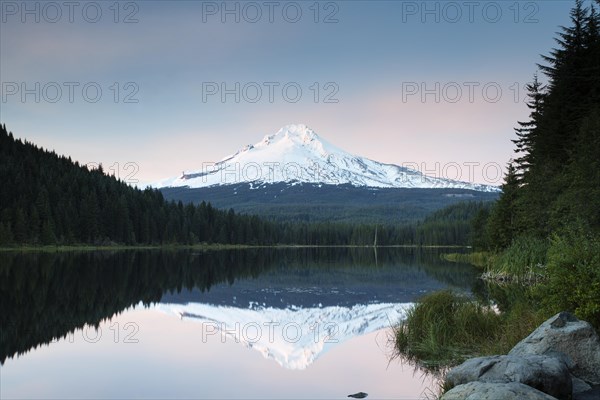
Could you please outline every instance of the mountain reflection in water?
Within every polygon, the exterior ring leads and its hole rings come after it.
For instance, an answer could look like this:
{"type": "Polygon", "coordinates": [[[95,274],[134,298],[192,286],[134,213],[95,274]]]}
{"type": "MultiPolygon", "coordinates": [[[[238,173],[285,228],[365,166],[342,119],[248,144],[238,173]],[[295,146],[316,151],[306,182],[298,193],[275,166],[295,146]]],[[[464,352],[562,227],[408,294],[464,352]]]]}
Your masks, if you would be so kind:
{"type": "MultiPolygon", "coordinates": [[[[47,253],[0,253],[0,327],[0,360],[3,364],[9,359],[51,342],[85,326],[94,326],[120,312],[135,305],[151,306],[189,318],[201,307],[203,322],[248,323],[249,319],[266,318],[267,323],[278,313],[288,313],[284,320],[297,322],[298,310],[310,310],[313,317],[326,310],[330,322],[351,310],[366,310],[384,304],[402,304],[411,302],[424,293],[449,286],[468,291],[475,282],[475,272],[471,267],[448,264],[440,260],[437,252],[412,249],[379,249],[375,255],[373,249],[300,248],[296,249],[264,249],[213,251],[184,250],[170,251],[155,250],[47,253]],[[229,310],[230,318],[224,322],[215,317],[224,309],[229,310]],[[232,310],[242,314],[237,322],[231,315],[232,310]],[[272,315],[260,314],[256,310],[268,310],[272,315]]],[[[346,337],[369,332],[402,316],[401,307],[391,314],[380,314],[365,325],[365,317],[347,318],[346,337]]],[[[283,365],[304,367],[313,360],[318,351],[298,361],[277,359],[273,347],[264,350],[283,365]]],[[[297,349],[279,349],[279,355],[294,353],[297,349]]],[[[321,314],[321,324],[326,323],[321,314]]]]}

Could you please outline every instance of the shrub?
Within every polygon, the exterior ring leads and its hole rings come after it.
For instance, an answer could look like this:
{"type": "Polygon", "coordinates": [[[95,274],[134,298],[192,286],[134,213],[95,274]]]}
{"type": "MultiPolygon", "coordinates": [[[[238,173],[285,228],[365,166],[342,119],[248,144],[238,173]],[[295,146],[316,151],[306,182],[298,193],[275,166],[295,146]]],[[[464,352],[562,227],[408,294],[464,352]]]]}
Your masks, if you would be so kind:
{"type": "Polygon", "coordinates": [[[567,310],[574,312],[579,318],[590,322],[598,331],[600,327],[600,237],[580,227],[576,227],[565,231],[553,237],[548,253],[547,272],[547,281],[538,287],[537,291],[544,309],[547,313],[552,314],[556,312],[567,310]]]}

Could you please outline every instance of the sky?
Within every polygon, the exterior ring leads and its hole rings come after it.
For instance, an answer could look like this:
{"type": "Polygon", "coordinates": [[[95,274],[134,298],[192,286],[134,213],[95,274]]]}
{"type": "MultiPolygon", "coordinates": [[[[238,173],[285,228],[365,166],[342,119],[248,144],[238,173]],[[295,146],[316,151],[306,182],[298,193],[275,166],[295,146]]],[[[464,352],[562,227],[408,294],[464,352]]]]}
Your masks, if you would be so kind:
{"type": "Polygon", "coordinates": [[[560,25],[568,25],[572,1],[123,1],[27,2],[2,0],[0,31],[0,120],[16,135],[88,165],[102,163],[105,170],[130,183],[142,185],[202,168],[203,163],[216,161],[279,130],[283,125],[303,123],[341,149],[379,161],[416,168],[429,175],[499,185],[502,179],[501,171],[513,154],[514,126],[528,116],[524,86],[531,81],[541,57],[552,49],[560,25]]]}

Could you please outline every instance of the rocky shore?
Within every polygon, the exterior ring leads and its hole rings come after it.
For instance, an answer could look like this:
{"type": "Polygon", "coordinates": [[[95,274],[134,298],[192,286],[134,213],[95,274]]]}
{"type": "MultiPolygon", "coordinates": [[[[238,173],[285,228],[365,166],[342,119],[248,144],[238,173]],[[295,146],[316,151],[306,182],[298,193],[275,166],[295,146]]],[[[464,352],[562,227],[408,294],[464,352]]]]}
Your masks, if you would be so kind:
{"type": "Polygon", "coordinates": [[[441,400],[511,400],[515,399],[532,400],[600,400],[600,337],[589,323],[577,319],[573,314],[561,312],[546,321],[527,337],[520,342],[506,355],[473,358],[450,370],[446,377],[446,385],[452,388],[442,396],[441,400]]]}

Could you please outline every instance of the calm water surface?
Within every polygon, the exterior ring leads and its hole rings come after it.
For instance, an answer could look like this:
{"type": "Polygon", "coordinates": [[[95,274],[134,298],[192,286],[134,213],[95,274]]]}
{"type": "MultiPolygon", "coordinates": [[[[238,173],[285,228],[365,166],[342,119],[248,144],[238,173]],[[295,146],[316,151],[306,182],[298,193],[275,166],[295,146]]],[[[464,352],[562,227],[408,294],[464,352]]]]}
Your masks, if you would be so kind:
{"type": "Polygon", "coordinates": [[[201,252],[197,251],[135,251],[49,254],[0,254],[1,325],[0,348],[0,398],[214,398],[231,399],[286,398],[290,399],[341,398],[358,391],[369,392],[369,398],[420,399],[433,384],[432,379],[391,358],[390,325],[400,320],[411,303],[422,294],[447,287],[470,292],[476,283],[476,272],[471,267],[440,261],[438,252],[409,249],[265,249],[257,250],[201,252]]]}

